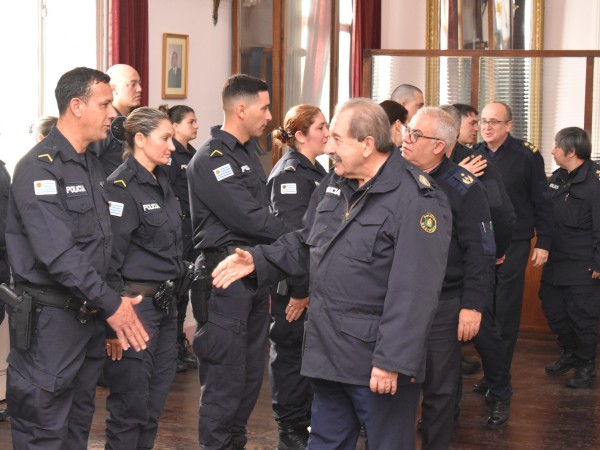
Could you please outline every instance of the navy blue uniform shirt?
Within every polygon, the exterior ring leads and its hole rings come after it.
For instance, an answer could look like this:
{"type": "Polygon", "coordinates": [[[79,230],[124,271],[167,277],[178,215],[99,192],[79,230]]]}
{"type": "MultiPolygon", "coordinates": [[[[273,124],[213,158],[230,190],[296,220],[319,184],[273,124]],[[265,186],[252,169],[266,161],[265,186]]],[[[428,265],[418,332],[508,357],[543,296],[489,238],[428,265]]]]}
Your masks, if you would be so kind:
{"type": "MultiPolygon", "coordinates": [[[[312,194],[328,171],[317,161],[313,164],[306,156],[291,147],[282,157],[273,168],[269,176],[267,187],[270,197],[270,202],[272,213],[286,222],[291,229],[298,229],[302,227],[302,222],[312,194]]],[[[296,298],[305,298],[308,294],[308,277],[299,277],[293,279],[290,284],[289,296],[296,298]]]]}
{"type": "Polygon", "coordinates": [[[172,154],[169,163],[163,167],[168,176],[176,196],[178,198],[184,217],[190,217],[190,208],[187,173],[186,169],[191,159],[197,150],[189,143],[186,148],[173,137],[173,142],[175,146],[175,150],[172,154]]]}
{"type": "Polygon", "coordinates": [[[9,259],[15,281],[70,290],[75,297],[86,301],[93,307],[104,309],[106,316],[112,315],[121,304],[120,295],[108,286],[103,278],[109,267],[112,239],[107,196],[103,186],[105,177],[96,155],[91,152],[78,153],[55,126],[45,139],[40,142],[21,159],[15,169],[9,202],[6,236],[9,259]]]}
{"type": "Polygon", "coordinates": [[[600,280],[592,280],[590,269],[600,273],[600,166],[589,160],[569,174],[565,169],[559,169],[554,172],[550,180],[549,187],[552,194],[553,208],[552,248],[542,273],[542,281],[555,285],[583,285],[600,284],[600,280]]]}
{"type": "Polygon", "coordinates": [[[191,160],[187,170],[189,184],[194,243],[196,248],[205,249],[218,248],[232,244],[249,245],[272,242],[290,229],[282,220],[270,214],[266,185],[266,177],[258,156],[252,148],[241,143],[232,135],[216,127],[211,128],[211,137],[204,143],[191,160]]]}
{"type": "Polygon", "coordinates": [[[494,272],[496,251],[489,206],[484,188],[474,175],[445,158],[440,165],[429,174],[447,195],[452,209],[452,234],[446,271],[439,300],[461,297],[461,308],[475,309],[479,311],[492,304],[493,281],[491,276],[494,272]]]}
{"type": "Polygon", "coordinates": [[[488,160],[492,160],[501,171],[505,187],[516,213],[516,221],[511,240],[530,240],[534,235],[534,229],[537,237],[536,248],[550,250],[550,239],[552,214],[547,179],[544,169],[544,160],[536,147],[528,142],[515,138],[509,134],[503,144],[493,153],[484,142],[478,144],[474,147],[474,151],[480,151],[488,160]]]}
{"type": "Polygon", "coordinates": [[[456,164],[458,164],[467,157],[471,159],[481,155],[487,162],[487,166],[482,175],[477,179],[485,186],[494,230],[494,235],[496,246],[496,257],[500,258],[505,255],[512,239],[513,230],[516,220],[515,212],[511,201],[506,191],[501,172],[495,164],[493,159],[486,157],[480,150],[475,151],[457,142],[449,159],[456,164]]]}
{"type": "Polygon", "coordinates": [[[116,289],[122,289],[125,281],[148,281],[159,282],[176,279],[181,276],[182,262],[181,212],[167,176],[159,166],[154,171],[156,178],[131,155],[107,180],[107,190],[110,200],[110,215],[114,236],[113,249],[108,282],[116,289]]]}
{"type": "MultiPolygon", "coordinates": [[[[10,280],[10,273],[6,256],[6,243],[5,238],[6,224],[6,220],[8,208],[8,203],[10,188],[10,175],[7,170],[4,162],[0,160],[0,282],[8,283],[10,280]]],[[[3,316],[3,308],[0,311],[0,323],[3,316]]]]}

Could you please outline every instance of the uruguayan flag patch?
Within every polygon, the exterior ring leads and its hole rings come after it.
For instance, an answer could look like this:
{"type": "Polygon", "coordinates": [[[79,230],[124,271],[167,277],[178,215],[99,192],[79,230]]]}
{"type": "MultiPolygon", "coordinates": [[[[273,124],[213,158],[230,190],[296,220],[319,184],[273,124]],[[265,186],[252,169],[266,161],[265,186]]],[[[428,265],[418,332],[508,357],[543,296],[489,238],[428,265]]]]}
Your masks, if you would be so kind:
{"type": "Polygon", "coordinates": [[[281,185],[281,194],[297,194],[297,187],[296,183],[287,183],[281,185]]]}
{"type": "Polygon", "coordinates": [[[123,212],[124,208],[124,204],[119,202],[110,201],[109,204],[109,209],[110,215],[118,217],[122,217],[123,212]]]}
{"type": "Polygon", "coordinates": [[[218,182],[226,178],[233,176],[234,174],[230,164],[226,164],[224,165],[219,167],[213,170],[214,173],[218,182]]]}
{"type": "Polygon", "coordinates": [[[55,180],[38,180],[34,182],[34,191],[35,195],[39,196],[46,195],[57,195],[57,189],[55,180]]]}

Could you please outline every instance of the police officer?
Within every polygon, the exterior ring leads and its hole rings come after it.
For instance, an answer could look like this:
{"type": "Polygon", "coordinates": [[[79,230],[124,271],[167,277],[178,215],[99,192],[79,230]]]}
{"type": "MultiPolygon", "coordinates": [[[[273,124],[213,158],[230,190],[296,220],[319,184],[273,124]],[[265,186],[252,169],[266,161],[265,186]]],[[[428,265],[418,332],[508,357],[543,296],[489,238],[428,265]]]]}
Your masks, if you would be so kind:
{"type": "Polygon", "coordinates": [[[587,132],[577,126],[560,130],[556,135],[552,155],[559,168],[552,175],[549,186],[552,194],[553,210],[552,246],[549,259],[543,270],[540,294],[542,307],[552,331],[556,336],[561,352],[560,358],[545,369],[548,374],[554,375],[563,373],[576,366],[575,374],[567,380],[566,386],[573,388],[592,387],[595,381],[595,361],[598,338],[598,319],[600,312],[600,168],[590,160],[591,146],[587,132]]]}
{"type": "MultiPolygon", "coordinates": [[[[110,67],[106,72],[110,78],[110,82],[113,93],[113,106],[119,117],[126,117],[134,109],[140,106],[142,89],[140,76],[134,68],[125,64],[117,64],[110,67]]],[[[107,137],[103,140],[93,144],[93,150],[98,156],[101,162],[107,177],[115,171],[120,166],[123,161],[123,142],[115,137],[111,129],[109,131],[107,137]]]]}
{"type": "MultiPolygon", "coordinates": [[[[221,93],[225,119],[224,125],[211,128],[211,136],[192,158],[187,170],[189,184],[194,244],[202,252],[195,265],[200,276],[209,271],[237,245],[243,246],[271,242],[290,229],[282,220],[270,214],[266,186],[266,175],[249,138],[260,136],[271,119],[268,85],[259,79],[246,75],[234,75],[227,80],[221,93]]],[[[199,445],[206,450],[218,450],[227,448],[242,449],[246,442],[246,424],[259,395],[264,371],[264,346],[266,342],[269,322],[267,288],[256,290],[240,282],[228,290],[213,289],[209,300],[207,322],[200,318],[193,345],[194,351],[199,359],[199,374],[202,392],[199,414],[199,445]]]]}
{"type": "MultiPolygon", "coordinates": [[[[4,283],[8,285],[10,282],[10,271],[7,257],[5,236],[6,224],[6,219],[8,208],[8,201],[10,189],[10,175],[6,167],[4,162],[0,160],[0,283],[4,283]]],[[[0,324],[4,321],[5,312],[4,303],[0,302],[0,324]]],[[[5,420],[8,415],[7,408],[0,408],[0,421],[5,420]]]]}
{"type": "Polygon", "coordinates": [[[470,341],[479,332],[483,306],[492,304],[492,284],[495,255],[495,246],[488,203],[484,187],[472,174],[448,160],[445,153],[453,148],[456,141],[458,130],[451,116],[440,108],[427,107],[419,110],[405,129],[403,141],[403,156],[422,170],[428,172],[444,191],[449,198],[452,210],[452,236],[445,275],[439,301],[427,342],[427,357],[425,381],[423,385],[422,420],[423,449],[438,449],[449,448],[454,426],[455,393],[460,371],[460,350],[459,341],[470,341]]]}
{"type": "MultiPolygon", "coordinates": [[[[544,169],[544,162],[538,148],[526,141],[513,137],[510,133],[512,125],[512,111],[507,104],[500,102],[492,102],[482,109],[480,123],[483,142],[474,147],[474,151],[480,151],[488,160],[492,160],[500,170],[507,192],[515,211],[516,221],[513,231],[510,245],[501,264],[497,266],[494,306],[496,325],[501,334],[510,368],[519,330],[521,314],[526,266],[531,249],[531,240],[535,232],[537,239],[531,258],[534,267],[541,267],[547,260],[550,243],[551,223],[551,205],[548,194],[548,185],[544,169]]],[[[483,380],[475,386],[475,390],[486,391],[490,386],[483,380]]]]}
{"type": "MultiPolygon", "coordinates": [[[[482,318],[479,331],[473,339],[474,344],[482,359],[484,372],[488,387],[485,392],[487,401],[494,407],[488,419],[487,426],[492,428],[504,425],[509,417],[509,402],[512,392],[511,378],[507,359],[503,350],[503,342],[494,324],[493,302],[487,300],[481,307],[482,318]]],[[[493,161],[487,162],[481,154],[477,154],[457,141],[453,149],[446,151],[446,156],[452,161],[479,174],[477,178],[484,185],[489,205],[496,251],[496,263],[502,260],[510,244],[513,226],[516,219],[512,205],[505,189],[501,174],[493,161]],[[483,169],[480,162],[484,162],[483,169]]],[[[460,116],[455,106],[443,105],[440,108],[449,113],[453,118],[456,129],[460,126],[460,116]]],[[[460,377],[457,392],[455,415],[460,413],[459,403],[462,395],[462,377],[460,377]]],[[[491,277],[492,284],[490,288],[493,293],[495,278],[491,277]]]]}
{"type": "MultiPolygon", "coordinates": [[[[308,280],[304,277],[287,280],[271,289],[271,312],[273,319],[269,334],[271,342],[269,372],[271,385],[273,413],[279,429],[279,449],[305,449],[307,444],[312,393],[308,379],[300,375],[304,321],[309,301],[308,294],[308,280]]],[[[283,125],[273,132],[274,155],[280,155],[285,144],[290,148],[272,169],[267,184],[273,214],[282,219],[293,229],[299,229],[313,191],[327,172],[315,158],[322,154],[329,137],[328,124],[321,110],[314,106],[303,104],[292,107],[287,113],[283,125]]]]}
{"type": "Polygon", "coordinates": [[[354,98],[339,106],[331,125],[331,137],[325,150],[334,162],[335,172],[327,176],[316,189],[307,211],[304,229],[283,236],[272,246],[259,246],[247,252],[239,250],[215,270],[215,285],[225,287],[255,269],[259,285],[290,275],[310,274],[310,298],[303,350],[302,374],[311,378],[314,394],[308,449],[355,449],[361,424],[365,427],[370,447],[380,450],[415,449],[414,425],[421,383],[424,376],[425,342],[438,298],[445,269],[451,230],[451,213],[446,197],[428,176],[402,158],[390,139],[389,122],[381,107],[369,99],[354,98]]]}
{"type": "Polygon", "coordinates": [[[116,333],[125,350],[131,346],[138,350],[145,348],[148,337],[132,308],[142,299],[123,296],[109,287],[104,280],[110,260],[112,237],[106,194],[103,187],[104,174],[96,156],[85,150],[91,142],[105,138],[114,114],[109,77],[103,73],[89,68],[76,68],[64,74],[59,80],[55,91],[60,119],[47,136],[22,158],[15,169],[9,202],[6,236],[9,259],[18,291],[32,296],[35,304],[35,321],[30,325],[34,328],[29,349],[12,347],[9,357],[7,388],[14,448],[75,449],[86,448],[94,407],[95,386],[104,361],[104,325],[98,318],[99,310],[116,333]]]}
{"type": "Polygon", "coordinates": [[[182,273],[182,247],[180,207],[166,175],[160,165],[166,164],[175,148],[172,141],[173,127],[167,116],[157,109],[142,107],[130,114],[124,124],[126,142],[125,161],[107,180],[107,190],[110,201],[110,215],[114,238],[108,281],[114,289],[132,295],[143,295],[143,301],[136,306],[136,310],[150,336],[146,349],[139,353],[129,350],[123,352],[118,342],[107,333],[107,358],[105,364],[105,379],[110,392],[107,398],[106,449],[120,449],[153,448],[160,415],[174,376],[177,356],[176,345],[176,316],[174,282],[182,273]]]}
{"type": "Polygon", "coordinates": [[[392,141],[399,149],[402,145],[403,129],[406,124],[408,112],[402,105],[392,100],[386,100],[378,104],[386,111],[390,124],[390,133],[392,141]]]}
{"type": "MultiPolygon", "coordinates": [[[[166,105],[162,105],[159,109],[166,113],[173,124],[174,132],[173,142],[175,149],[168,162],[164,167],[182,210],[183,261],[194,262],[199,253],[194,247],[192,239],[192,231],[187,174],[186,169],[196,150],[189,142],[197,137],[198,123],[193,109],[185,105],[177,105],[170,108],[166,105]]],[[[189,296],[185,295],[177,299],[177,331],[178,355],[177,372],[197,367],[197,359],[188,349],[190,344],[183,329],[189,301],[189,296]]]]}

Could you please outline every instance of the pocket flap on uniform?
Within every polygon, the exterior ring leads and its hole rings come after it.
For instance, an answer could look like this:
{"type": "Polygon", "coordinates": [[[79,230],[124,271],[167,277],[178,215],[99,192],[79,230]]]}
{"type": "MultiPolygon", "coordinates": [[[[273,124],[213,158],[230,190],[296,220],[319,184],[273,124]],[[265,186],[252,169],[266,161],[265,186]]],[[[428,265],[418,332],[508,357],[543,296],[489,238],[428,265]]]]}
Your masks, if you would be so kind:
{"type": "Polygon", "coordinates": [[[230,330],[238,334],[240,330],[240,320],[222,315],[210,309],[209,314],[208,321],[225,329],[230,330]]]}
{"type": "Polygon", "coordinates": [[[341,326],[340,331],[343,333],[365,342],[376,342],[379,325],[379,318],[365,318],[341,316],[341,326]]]}

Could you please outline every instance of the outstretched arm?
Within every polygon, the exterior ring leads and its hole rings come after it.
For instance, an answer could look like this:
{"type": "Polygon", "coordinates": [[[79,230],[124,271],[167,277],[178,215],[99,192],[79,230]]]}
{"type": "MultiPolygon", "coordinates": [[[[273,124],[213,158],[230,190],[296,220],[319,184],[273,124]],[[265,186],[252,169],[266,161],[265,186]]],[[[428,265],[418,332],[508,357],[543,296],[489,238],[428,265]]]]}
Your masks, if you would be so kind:
{"type": "Polygon", "coordinates": [[[218,264],[212,273],[213,281],[213,285],[218,288],[227,288],[234,282],[252,273],[256,269],[252,255],[247,251],[237,248],[235,249],[236,253],[229,256],[218,264]]]}

